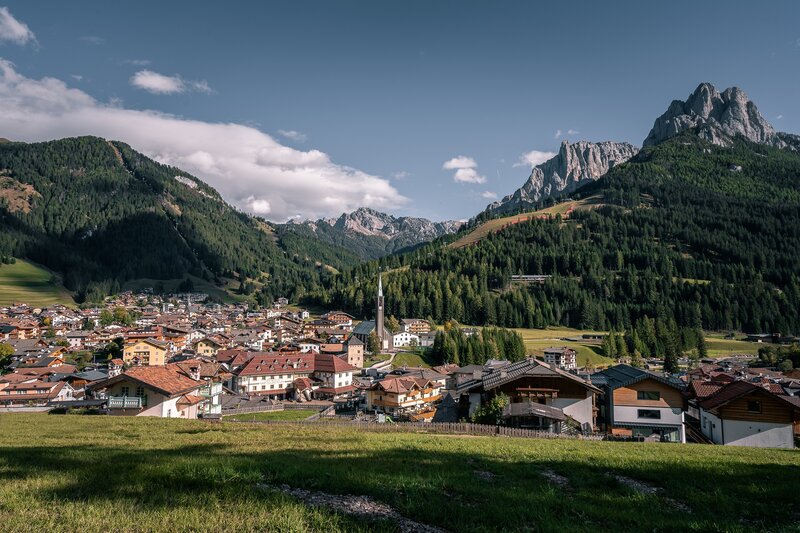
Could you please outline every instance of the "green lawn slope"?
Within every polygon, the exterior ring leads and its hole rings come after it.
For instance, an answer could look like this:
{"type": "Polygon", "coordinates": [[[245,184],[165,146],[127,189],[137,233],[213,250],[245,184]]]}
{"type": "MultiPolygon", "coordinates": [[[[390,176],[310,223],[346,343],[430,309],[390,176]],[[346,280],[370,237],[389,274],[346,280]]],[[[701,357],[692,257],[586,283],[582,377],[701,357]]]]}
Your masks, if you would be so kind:
{"type": "Polygon", "coordinates": [[[326,531],[393,530],[393,523],[367,521],[312,507],[265,486],[286,485],[337,494],[364,495],[390,505],[407,518],[453,531],[796,531],[800,518],[800,501],[797,496],[800,473],[800,452],[697,445],[644,444],[365,432],[339,427],[200,422],[118,417],[1,414],[0,425],[0,523],[5,531],[326,531]],[[654,494],[637,491],[619,475],[660,488],[654,494]],[[554,483],[554,474],[567,483],[554,483]]]}
{"type": "Polygon", "coordinates": [[[12,264],[0,264],[0,305],[7,305],[17,303],[25,303],[36,306],[50,305],[59,303],[72,306],[75,302],[69,292],[60,285],[58,278],[49,271],[32,263],[22,260],[17,260],[12,264]]]}

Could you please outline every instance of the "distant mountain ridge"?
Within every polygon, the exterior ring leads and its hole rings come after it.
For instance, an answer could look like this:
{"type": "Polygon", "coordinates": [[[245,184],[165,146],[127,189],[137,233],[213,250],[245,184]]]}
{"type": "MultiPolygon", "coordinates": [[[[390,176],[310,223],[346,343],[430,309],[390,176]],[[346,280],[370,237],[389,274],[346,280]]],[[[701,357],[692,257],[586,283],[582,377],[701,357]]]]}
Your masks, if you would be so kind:
{"type": "Polygon", "coordinates": [[[462,226],[464,222],[454,220],[435,222],[422,218],[402,216],[398,217],[366,207],[362,207],[350,213],[345,213],[337,218],[319,219],[315,221],[291,222],[282,226],[285,230],[308,236],[313,236],[334,245],[341,246],[366,259],[373,259],[438,238],[442,236],[454,233],[462,226]]]}
{"type": "Polygon", "coordinates": [[[639,151],[634,145],[609,141],[596,143],[584,141],[573,143],[563,140],[557,155],[551,159],[534,167],[528,179],[523,186],[513,193],[490,205],[487,209],[498,214],[533,205],[543,199],[572,191],[584,184],[598,179],[616,165],[623,163],[635,155],[639,151]]]}
{"type": "Polygon", "coordinates": [[[643,144],[644,147],[658,144],[687,130],[694,130],[699,137],[721,146],[730,146],[736,136],[740,135],[753,142],[783,148],[787,146],[785,140],[761,114],[756,106],[739,87],[731,87],[720,93],[711,83],[701,83],[685,101],[674,100],[665,113],[658,117],[643,144]]]}
{"type": "MultiPolygon", "coordinates": [[[[647,148],[664,142],[686,131],[691,131],[699,137],[716,145],[729,147],[739,135],[751,142],[800,152],[800,136],[776,131],[770,122],[763,117],[755,104],[741,88],[733,86],[720,93],[711,83],[702,83],[684,100],[673,100],[665,112],[656,119],[642,147],[647,148]]],[[[629,160],[640,151],[631,144],[619,142],[595,142],[581,141],[574,143],[563,141],[557,156],[533,168],[529,177],[523,186],[504,198],[487,206],[486,211],[495,214],[501,214],[532,206],[545,199],[565,194],[602,177],[615,166],[629,160]]]]}

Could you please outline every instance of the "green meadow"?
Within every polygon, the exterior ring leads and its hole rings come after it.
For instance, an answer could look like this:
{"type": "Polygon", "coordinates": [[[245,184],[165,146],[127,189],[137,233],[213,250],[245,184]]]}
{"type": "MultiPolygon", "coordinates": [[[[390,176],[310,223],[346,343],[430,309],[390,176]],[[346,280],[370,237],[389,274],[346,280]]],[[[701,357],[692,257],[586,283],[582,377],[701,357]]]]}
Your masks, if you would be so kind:
{"type": "Polygon", "coordinates": [[[236,423],[94,416],[0,414],[0,523],[6,531],[354,531],[396,531],[394,522],[340,514],[326,507],[313,507],[273,488],[281,484],[339,495],[364,495],[393,507],[406,518],[452,531],[797,531],[800,523],[800,452],[713,446],[449,436],[412,433],[365,432],[339,427],[236,423]],[[653,491],[638,490],[631,480],[649,485],[653,491]]]}
{"type": "Polygon", "coordinates": [[[17,259],[14,264],[0,264],[0,305],[7,305],[17,303],[25,303],[36,306],[42,306],[60,303],[71,306],[75,304],[69,292],[64,289],[54,275],[45,269],[27,261],[17,259]]]}

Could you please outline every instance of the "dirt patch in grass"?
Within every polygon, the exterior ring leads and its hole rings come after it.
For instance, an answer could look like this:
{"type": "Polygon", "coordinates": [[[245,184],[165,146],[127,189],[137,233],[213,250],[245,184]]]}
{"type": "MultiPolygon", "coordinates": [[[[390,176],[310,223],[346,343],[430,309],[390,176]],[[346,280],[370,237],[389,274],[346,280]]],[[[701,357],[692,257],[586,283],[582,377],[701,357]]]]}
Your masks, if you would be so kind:
{"type": "Polygon", "coordinates": [[[559,488],[564,489],[569,488],[569,480],[568,478],[557,473],[550,469],[544,469],[540,471],[541,475],[547,479],[551,484],[559,488]]]}
{"type": "MultiPolygon", "coordinates": [[[[617,474],[609,474],[623,485],[639,493],[647,495],[663,495],[663,489],[636,479],[631,478],[617,474]]],[[[691,509],[685,504],[676,500],[666,497],[662,497],[663,501],[669,506],[678,510],[686,512],[691,512],[691,509]]]]}
{"type": "Polygon", "coordinates": [[[263,483],[256,486],[265,490],[278,491],[298,499],[308,505],[315,507],[326,507],[346,514],[379,520],[387,520],[397,525],[397,531],[404,533],[445,533],[446,530],[412,520],[403,516],[390,506],[365,496],[345,495],[339,495],[291,487],[285,484],[273,485],[263,483]]]}
{"type": "Polygon", "coordinates": [[[481,470],[474,470],[473,473],[480,479],[487,482],[491,482],[495,480],[496,475],[492,472],[481,470]]]}

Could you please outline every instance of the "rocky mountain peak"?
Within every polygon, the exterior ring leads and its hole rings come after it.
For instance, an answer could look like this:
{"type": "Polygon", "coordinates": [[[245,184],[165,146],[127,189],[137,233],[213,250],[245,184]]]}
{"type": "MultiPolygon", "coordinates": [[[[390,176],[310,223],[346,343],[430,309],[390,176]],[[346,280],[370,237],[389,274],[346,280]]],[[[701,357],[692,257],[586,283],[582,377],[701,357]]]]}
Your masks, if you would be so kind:
{"type": "Polygon", "coordinates": [[[671,103],[666,112],[656,119],[652,129],[644,142],[643,146],[655,145],[686,130],[695,130],[700,137],[720,146],[729,146],[736,135],[740,135],[756,143],[784,147],[785,143],[775,131],[770,123],[761,115],[756,106],[747,96],[745,92],[737,87],[731,87],[720,93],[711,83],[701,83],[685,101],[675,100],[671,103]]]}
{"type": "Polygon", "coordinates": [[[558,154],[551,159],[533,168],[527,181],[520,189],[489,206],[490,210],[497,212],[508,212],[523,206],[533,204],[545,198],[564,193],[568,193],[585,183],[600,178],[611,168],[628,160],[638,152],[637,148],[629,144],[606,141],[597,143],[582,141],[571,143],[565,140],[561,143],[558,154]]]}

